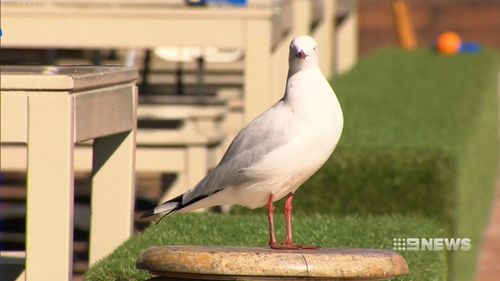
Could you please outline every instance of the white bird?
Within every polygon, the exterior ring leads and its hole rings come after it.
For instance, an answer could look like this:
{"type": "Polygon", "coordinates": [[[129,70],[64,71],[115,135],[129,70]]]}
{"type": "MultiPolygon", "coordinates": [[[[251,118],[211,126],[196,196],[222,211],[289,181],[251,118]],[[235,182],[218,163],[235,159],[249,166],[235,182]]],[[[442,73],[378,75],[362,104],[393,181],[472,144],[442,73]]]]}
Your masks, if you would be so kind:
{"type": "Polygon", "coordinates": [[[317,43],[310,36],[299,36],[291,41],[289,53],[289,68],[284,96],[271,107],[245,126],[234,139],[218,165],[194,187],[183,194],[160,205],[144,214],[143,217],[164,213],[183,212],[220,205],[238,204],[252,209],[267,205],[269,225],[269,246],[274,249],[299,249],[310,248],[293,244],[291,221],[292,203],[294,192],[325,163],[332,153],[340,138],[343,126],[343,117],[340,105],[335,94],[319,68],[317,43]],[[285,205],[286,229],[286,238],[283,244],[276,243],[273,219],[274,209],[273,202],[288,195],[285,205]]]}

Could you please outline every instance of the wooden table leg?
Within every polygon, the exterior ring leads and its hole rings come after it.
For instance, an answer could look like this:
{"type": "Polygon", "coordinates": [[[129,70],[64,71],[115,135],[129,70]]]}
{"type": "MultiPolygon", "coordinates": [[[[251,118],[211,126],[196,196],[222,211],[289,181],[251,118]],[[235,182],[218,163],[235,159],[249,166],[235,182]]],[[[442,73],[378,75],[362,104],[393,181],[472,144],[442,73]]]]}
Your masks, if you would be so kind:
{"type": "Polygon", "coordinates": [[[73,169],[74,135],[73,108],[72,99],[68,97],[66,93],[53,93],[43,95],[39,93],[29,94],[28,146],[27,207],[26,274],[27,280],[70,280],[72,273],[73,217],[73,200],[74,182],[73,169]]]}
{"type": "Polygon", "coordinates": [[[349,70],[356,62],[358,58],[358,11],[357,7],[358,3],[357,1],[350,2],[350,9],[343,20],[335,26],[335,51],[336,53],[335,58],[336,62],[335,73],[341,74],[349,70]]]}
{"type": "Polygon", "coordinates": [[[117,134],[94,140],[93,159],[92,192],[91,207],[92,213],[91,218],[90,251],[89,262],[92,264],[110,253],[123,242],[129,238],[133,229],[133,221],[135,185],[135,177],[134,173],[135,161],[135,130],[123,133],[117,134]]]}
{"type": "Polygon", "coordinates": [[[315,33],[313,33],[313,36],[316,40],[318,44],[320,57],[320,67],[324,75],[327,79],[331,79],[334,72],[334,56],[333,58],[334,50],[334,38],[335,16],[335,1],[323,1],[324,12],[323,17],[321,21],[316,28],[315,33]]]}
{"type": "Polygon", "coordinates": [[[271,23],[265,20],[253,20],[247,22],[245,43],[244,74],[244,121],[246,124],[272,104],[272,87],[271,83],[272,69],[272,36],[271,23]]]}

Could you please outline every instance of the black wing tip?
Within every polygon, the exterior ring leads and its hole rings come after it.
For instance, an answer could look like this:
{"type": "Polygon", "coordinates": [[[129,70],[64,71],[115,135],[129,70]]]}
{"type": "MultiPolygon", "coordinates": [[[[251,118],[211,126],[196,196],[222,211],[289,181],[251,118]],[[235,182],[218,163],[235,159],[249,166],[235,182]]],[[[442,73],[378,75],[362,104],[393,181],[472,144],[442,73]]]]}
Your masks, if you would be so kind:
{"type": "MultiPolygon", "coordinates": [[[[181,206],[183,194],[180,195],[163,203],[162,203],[158,206],[160,206],[167,203],[173,202],[177,202],[178,204],[175,208],[167,212],[166,215],[167,215],[179,209],[181,206]]],[[[143,214],[142,214],[140,218],[143,219],[159,214],[160,213],[155,213],[155,209],[157,208],[154,208],[147,211],[143,214]]]]}
{"type": "MultiPolygon", "coordinates": [[[[184,204],[182,204],[183,194],[180,195],[161,204],[160,205],[160,206],[164,204],[169,203],[175,202],[178,203],[176,207],[171,210],[167,211],[157,222],[157,223],[170,214],[190,205],[207,197],[222,190],[223,189],[219,189],[208,195],[201,195],[184,204]]],[[[147,218],[154,215],[159,214],[164,212],[155,213],[155,208],[145,212],[141,217],[141,219],[147,218]]]]}

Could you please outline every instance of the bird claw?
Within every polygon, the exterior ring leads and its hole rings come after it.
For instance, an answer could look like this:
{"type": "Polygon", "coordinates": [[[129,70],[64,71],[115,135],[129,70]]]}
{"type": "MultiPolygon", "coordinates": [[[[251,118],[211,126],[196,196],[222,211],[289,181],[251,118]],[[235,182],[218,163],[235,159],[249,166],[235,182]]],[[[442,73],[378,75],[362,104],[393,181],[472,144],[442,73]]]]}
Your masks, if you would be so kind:
{"type": "Polygon", "coordinates": [[[317,250],[321,248],[318,246],[311,246],[299,245],[291,243],[286,243],[280,244],[274,243],[270,243],[270,248],[276,250],[317,250]]]}

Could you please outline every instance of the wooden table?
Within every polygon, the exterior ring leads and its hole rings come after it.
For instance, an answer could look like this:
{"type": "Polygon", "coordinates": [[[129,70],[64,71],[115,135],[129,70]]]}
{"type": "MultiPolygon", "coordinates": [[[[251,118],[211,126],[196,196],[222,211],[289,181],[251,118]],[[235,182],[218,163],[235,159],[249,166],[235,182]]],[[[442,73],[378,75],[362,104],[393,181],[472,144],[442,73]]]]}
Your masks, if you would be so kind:
{"type": "Polygon", "coordinates": [[[290,0],[284,0],[279,2],[267,0],[251,0],[249,7],[192,7],[167,5],[168,1],[155,1],[121,0],[108,1],[90,0],[71,1],[51,0],[28,4],[24,1],[16,1],[2,2],[1,16],[4,33],[1,44],[3,48],[92,48],[96,49],[111,48],[121,49],[140,48],[153,48],[161,46],[196,46],[235,47],[242,48],[245,56],[244,77],[245,121],[250,120],[269,106],[283,94],[286,76],[287,62],[287,53],[276,51],[280,49],[288,50],[289,40],[284,40],[292,25],[292,14],[290,0]]]}
{"type": "MultiPolygon", "coordinates": [[[[47,67],[1,66],[1,138],[2,150],[10,144],[28,144],[27,183],[26,280],[69,280],[72,274],[73,237],[74,151],[75,143],[94,138],[93,152],[90,254],[91,263],[108,254],[131,235],[133,224],[134,196],[134,168],[137,91],[135,85],[137,74],[135,69],[120,67],[47,67]]],[[[2,159],[2,167],[17,159],[2,159]]]]}

